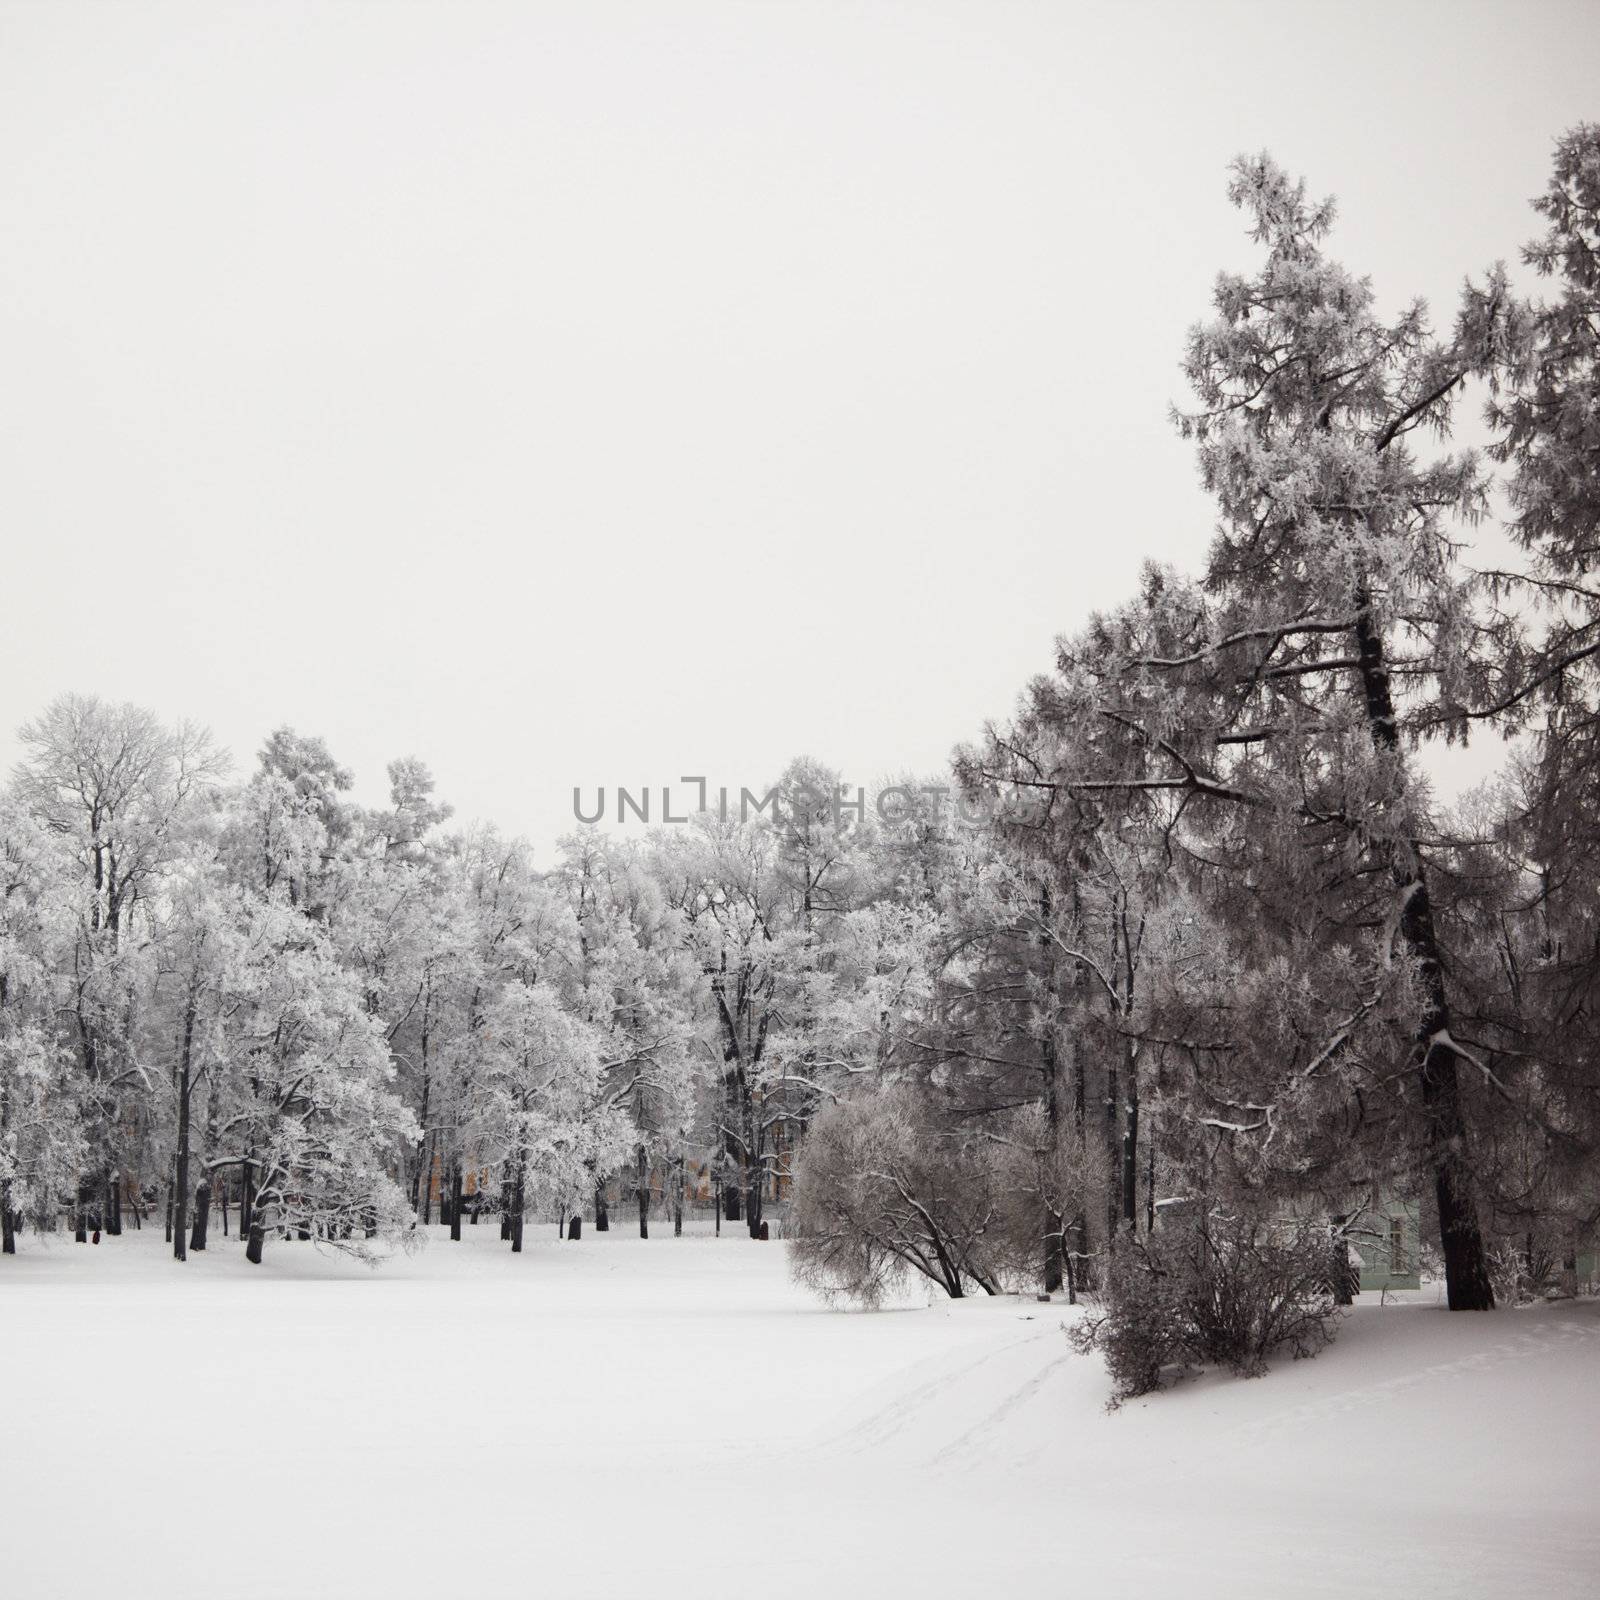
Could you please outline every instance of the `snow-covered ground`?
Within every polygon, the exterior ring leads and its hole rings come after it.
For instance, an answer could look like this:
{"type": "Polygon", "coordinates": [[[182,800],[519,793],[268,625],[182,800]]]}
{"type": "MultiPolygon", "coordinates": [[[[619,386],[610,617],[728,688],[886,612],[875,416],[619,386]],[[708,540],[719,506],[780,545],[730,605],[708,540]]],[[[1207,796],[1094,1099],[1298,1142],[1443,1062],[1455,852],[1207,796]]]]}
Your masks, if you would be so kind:
{"type": "Polygon", "coordinates": [[[1591,1596],[1600,1591],[1600,1301],[1452,1318],[1428,1291],[1405,1304],[1361,1303],[1328,1353],[1249,1383],[1206,1377],[1108,1416],[1100,1362],[1071,1353],[1060,1329],[1069,1309],[1022,1299],[915,1306],[872,1314],[824,1308],[788,1281],[783,1245],[704,1237],[642,1241],[617,1232],[563,1244],[539,1228],[519,1258],[486,1226],[374,1270],[273,1241],[262,1269],[249,1269],[232,1240],[179,1267],[152,1232],[90,1246],[24,1240],[18,1258],[0,1260],[0,1593],[12,1600],[118,1596],[339,1597],[490,1594],[568,1599],[685,1592],[756,1597],[1098,1594],[1279,1600],[1294,1595],[1591,1596]]]}

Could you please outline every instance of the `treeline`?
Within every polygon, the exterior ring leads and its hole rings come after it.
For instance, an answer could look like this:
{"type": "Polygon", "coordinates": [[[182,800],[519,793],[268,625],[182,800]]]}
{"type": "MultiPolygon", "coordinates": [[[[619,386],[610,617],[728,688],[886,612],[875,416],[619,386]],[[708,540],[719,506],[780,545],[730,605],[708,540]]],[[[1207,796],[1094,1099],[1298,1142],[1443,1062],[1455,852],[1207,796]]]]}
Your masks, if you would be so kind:
{"type": "Polygon", "coordinates": [[[689,1177],[709,1183],[726,1218],[760,1235],[768,1196],[785,1192],[806,1123],[859,1078],[879,1083],[943,1058],[928,1011],[942,974],[964,970],[949,938],[962,897],[989,893],[982,839],[910,808],[889,828],[857,813],[838,826],[838,775],[805,760],[791,765],[761,816],[697,819],[632,841],[581,828],[561,841],[553,866],[536,868],[525,845],[482,828],[453,831],[426,767],[410,758],[390,764],[391,805],[371,810],[348,799],[352,778],[318,739],[275,731],[246,782],[231,783],[207,735],[132,707],[67,695],[19,733],[26,754],[0,804],[0,1186],[10,1250],[18,1223],[119,1234],[126,1215],[171,1230],[175,1256],[205,1245],[214,1206],[231,1208],[252,1261],[274,1235],[310,1238],[359,1252],[434,1220],[497,1215],[515,1251],[528,1213],[608,1217],[608,1194],[636,1200],[642,1233],[658,1196],[680,1217],[689,1177]]]}
{"type": "Polygon", "coordinates": [[[1205,1240],[1315,1234],[1337,1284],[1347,1242],[1386,1197],[1420,1205],[1455,1307],[1480,1308],[1569,1276],[1600,1221],[1600,1076],[1594,1002],[1600,950],[1600,589],[1600,129],[1564,135],[1527,262],[1546,282],[1529,300],[1497,268],[1467,287],[1447,333],[1418,305],[1380,317],[1371,288],[1326,253],[1333,213],[1264,158],[1236,164],[1231,191],[1261,252],[1253,273],[1225,277],[1183,360],[1194,401],[1178,418],[1217,505],[1217,528],[1198,574],[1150,569],[1131,600],[1067,638],[1012,717],[956,756],[966,807],[907,781],[891,807],[840,808],[840,775],[804,759],[784,773],[772,812],[695,819],[628,839],[579,828],[548,867],[490,829],[454,830],[420,762],[394,763],[387,809],[352,804],[349,776],[319,741],[280,729],[245,782],[229,784],[206,738],[133,709],[67,697],[22,731],[25,756],[0,805],[0,1190],[8,1250],[17,1224],[115,1228],[130,1203],[168,1210],[176,1255],[204,1241],[209,1207],[234,1204],[251,1257],[285,1233],[361,1250],[432,1220],[435,1188],[457,1233],[469,1193],[517,1249],[530,1211],[605,1215],[607,1194],[682,1199],[689,1174],[707,1171],[723,1215],[756,1233],[781,1198],[800,1271],[820,1287],[872,1300],[908,1271],[956,1294],[1035,1282],[1050,1290],[1103,1280],[1122,1240],[1146,1250],[1166,1211],[1199,1218],[1205,1240]],[[1429,793],[1419,748],[1469,738],[1507,741],[1498,778],[1452,808],[1429,793]],[[1448,447],[1457,408],[1483,398],[1493,441],[1486,457],[1448,447]],[[1515,562],[1485,571],[1465,559],[1466,531],[1498,524],[1515,562]]]}

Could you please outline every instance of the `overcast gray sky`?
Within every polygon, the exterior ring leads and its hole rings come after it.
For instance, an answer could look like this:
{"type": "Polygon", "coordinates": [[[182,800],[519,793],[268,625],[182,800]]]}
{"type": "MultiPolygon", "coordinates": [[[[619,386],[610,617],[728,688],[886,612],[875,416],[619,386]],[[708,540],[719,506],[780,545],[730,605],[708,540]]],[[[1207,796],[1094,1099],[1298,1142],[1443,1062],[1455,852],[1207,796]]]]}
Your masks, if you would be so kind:
{"type": "Polygon", "coordinates": [[[456,807],[546,843],[569,822],[571,786],[669,784],[684,772],[752,787],[804,750],[859,776],[937,766],[1049,661],[1052,636],[1126,594],[1143,557],[1198,563],[1212,519],[1167,416],[1184,328],[1206,312],[1213,273],[1251,258],[1224,191],[1227,159],[1264,146],[1342,202],[1337,250],[1392,302],[1423,292],[1447,318],[1460,280],[1526,240],[1556,132],[1600,111],[1600,4],[833,4],[209,4],[0,4],[0,523],[5,533],[0,762],[15,758],[14,726],[70,687],[209,722],[246,769],[265,731],[282,721],[325,736],[375,800],[390,756],[421,754],[456,807]]]}

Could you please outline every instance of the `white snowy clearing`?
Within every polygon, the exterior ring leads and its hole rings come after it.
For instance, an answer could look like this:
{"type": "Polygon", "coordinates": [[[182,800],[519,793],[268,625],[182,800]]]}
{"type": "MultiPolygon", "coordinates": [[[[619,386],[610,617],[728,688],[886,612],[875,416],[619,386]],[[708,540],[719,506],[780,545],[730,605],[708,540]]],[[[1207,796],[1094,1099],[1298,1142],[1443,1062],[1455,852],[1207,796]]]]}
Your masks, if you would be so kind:
{"type": "Polygon", "coordinates": [[[593,1597],[676,1591],[768,1597],[1071,1593],[1283,1599],[1289,1595],[1591,1596],[1600,1583],[1600,1301],[1451,1317],[1427,1290],[1408,1304],[1361,1303],[1328,1353],[1249,1383],[1207,1376],[1108,1416],[1100,1361],[1072,1354],[1060,1329],[1070,1309],[1010,1298],[864,1313],[823,1308],[788,1281],[783,1245],[699,1236],[642,1242],[618,1232],[567,1244],[536,1228],[519,1258],[486,1225],[377,1270],[273,1240],[263,1268],[250,1269],[231,1239],[180,1266],[167,1259],[158,1230],[86,1247],[27,1238],[0,1266],[0,1360],[8,1380],[0,1424],[0,1593],[12,1600],[86,1596],[351,1597],[448,1594],[593,1597]]]}

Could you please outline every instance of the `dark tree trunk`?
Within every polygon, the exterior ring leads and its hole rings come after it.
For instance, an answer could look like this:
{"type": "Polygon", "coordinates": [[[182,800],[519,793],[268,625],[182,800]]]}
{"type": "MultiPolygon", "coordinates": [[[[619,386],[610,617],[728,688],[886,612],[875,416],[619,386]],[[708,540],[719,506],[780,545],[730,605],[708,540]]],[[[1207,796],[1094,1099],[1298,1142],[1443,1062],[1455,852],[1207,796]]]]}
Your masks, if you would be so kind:
{"type": "Polygon", "coordinates": [[[177,1086],[177,1136],[176,1167],[172,1194],[169,1238],[173,1245],[174,1259],[181,1261],[186,1259],[186,1212],[190,1179],[191,1078],[193,1034],[197,1008],[197,996],[192,985],[184,1013],[177,1086]]]}
{"type": "Polygon", "coordinates": [[[764,1133],[759,1124],[755,1102],[747,1082],[742,1082],[742,1104],[741,1115],[745,1221],[751,1238],[758,1238],[763,1215],[766,1177],[764,1133]]]}
{"type": "MultiPolygon", "coordinates": [[[[1424,865],[1412,844],[1393,838],[1386,843],[1391,878],[1401,897],[1400,934],[1417,963],[1424,1006],[1414,1052],[1426,1122],[1426,1159],[1433,1169],[1449,1308],[1453,1310],[1493,1309],[1495,1301],[1466,1158],[1467,1132],[1460,1099],[1457,1054],[1451,1041],[1451,1017],[1443,979],[1443,968],[1424,865]]],[[[1401,752],[1383,642],[1372,620],[1369,597],[1360,595],[1356,634],[1367,715],[1374,747],[1400,762],[1401,752]]]]}
{"type": "MultiPolygon", "coordinates": [[[[432,1146],[431,1135],[423,1134],[418,1139],[414,1154],[416,1166],[412,1181],[410,1198],[414,1214],[425,1224],[430,1220],[428,1212],[431,1208],[431,1164],[432,1146]]],[[[425,1085],[423,1095],[423,1114],[426,1116],[427,1090],[425,1085]]]]}
{"type": "Polygon", "coordinates": [[[604,1180],[597,1180],[594,1193],[595,1232],[609,1231],[609,1218],[604,1180]]]}
{"type": "Polygon", "coordinates": [[[751,1239],[760,1238],[764,1197],[764,1165],[760,1160],[751,1161],[746,1169],[745,1219],[751,1239]]]}
{"type": "Polygon", "coordinates": [[[1435,1191],[1440,1220],[1442,1252],[1445,1264],[1448,1306],[1453,1310],[1493,1310],[1495,1299],[1464,1154],[1465,1124],[1460,1104],[1456,1054],[1451,1048],[1434,1043],[1421,1045],[1423,1100],[1432,1133],[1435,1191]]]}
{"type": "Polygon", "coordinates": [[[1066,1219],[1047,1204],[1043,1217],[1044,1237],[1042,1283],[1045,1294],[1053,1294],[1063,1289],[1066,1274],[1067,1230],[1066,1219]]]}
{"type": "Polygon", "coordinates": [[[1330,1219],[1331,1233],[1329,1264],[1329,1280],[1335,1304],[1342,1306],[1353,1305],[1356,1283],[1351,1263],[1348,1243],[1344,1231],[1345,1217],[1336,1216],[1330,1219]]]}
{"type": "MultiPolygon", "coordinates": [[[[1087,1265],[1089,1252],[1089,1233],[1086,1213],[1081,1208],[1073,1219],[1070,1244],[1065,1253],[1065,1265],[1069,1303],[1076,1303],[1077,1289],[1090,1287],[1087,1265]]],[[[1087,1074],[1083,1049],[1074,1041],[1071,1046],[1072,1062],[1074,1132],[1081,1148],[1086,1147],[1088,1106],[1087,1074]]]]}
{"type": "Polygon", "coordinates": [[[1115,1063],[1107,1065],[1107,1082],[1105,1098],[1105,1139],[1109,1168],[1110,1180],[1107,1185],[1106,1200],[1107,1245],[1116,1238],[1120,1219],[1120,1175],[1122,1159],[1122,1140],[1119,1124],[1120,1100],[1119,1074],[1115,1063]]]}
{"type": "Polygon", "coordinates": [[[636,1159],[636,1184],[640,1239],[648,1239],[648,1216],[650,1197],[648,1180],[649,1176],[649,1164],[644,1146],[640,1145],[637,1150],[636,1159]]]}
{"type": "Polygon", "coordinates": [[[109,1237],[119,1237],[122,1232],[122,1177],[120,1172],[114,1171],[107,1176],[106,1230],[109,1237]]]}
{"type": "Polygon", "coordinates": [[[189,1242],[189,1250],[202,1252],[206,1249],[211,1195],[211,1183],[203,1182],[195,1187],[195,1209],[192,1235],[189,1242]]]}
{"type": "Polygon", "coordinates": [[[463,1180],[462,1168],[459,1160],[454,1160],[451,1165],[450,1204],[450,1237],[452,1241],[459,1242],[461,1238],[461,1223],[463,1180]]]}
{"type": "Polygon", "coordinates": [[[1145,1226],[1147,1233],[1152,1232],[1154,1228],[1156,1205],[1156,1168],[1154,1128],[1146,1133],[1146,1193],[1145,1226]]]}
{"type": "Polygon", "coordinates": [[[511,1247],[513,1253],[521,1253],[523,1244],[525,1198],[525,1186],[523,1173],[519,1169],[513,1188],[511,1220],[511,1247]]]}
{"type": "Polygon", "coordinates": [[[420,1040],[421,1091],[418,1138],[415,1155],[417,1170],[413,1182],[411,1200],[414,1215],[420,1215],[425,1226],[429,1220],[425,1210],[431,1207],[431,1193],[424,1198],[423,1191],[431,1190],[431,1170],[433,1138],[428,1129],[431,1083],[429,1056],[430,1047],[431,989],[425,978],[426,990],[421,1021],[420,1040]]]}
{"type": "Polygon", "coordinates": [[[252,1264],[259,1265],[262,1259],[264,1240],[264,1226],[252,1206],[252,1217],[247,1232],[246,1260],[252,1264]]]}
{"type": "Polygon", "coordinates": [[[675,1164],[674,1203],[674,1237],[681,1236],[683,1224],[684,1190],[684,1172],[685,1164],[684,1157],[680,1154],[675,1164]]]}
{"type": "MultiPolygon", "coordinates": [[[[1040,930],[1037,941],[1045,950],[1045,992],[1048,1002],[1040,1039],[1040,1062],[1047,1141],[1051,1157],[1059,1153],[1061,1134],[1061,1110],[1058,1045],[1058,965],[1055,943],[1050,930],[1052,902],[1049,884],[1040,887],[1040,930]]],[[[1066,1245],[1065,1221],[1046,1197],[1042,1220],[1043,1241],[1042,1286],[1046,1294],[1057,1293],[1063,1286],[1066,1245]]]]}
{"type": "Polygon", "coordinates": [[[937,1266],[939,1280],[950,1298],[964,1298],[964,1288],[961,1275],[947,1249],[941,1235],[930,1229],[927,1235],[931,1253],[937,1266]]]}
{"type": "Polygon", "coordinates": [[[1131,1230],[1135,1227],[1137,1215],[1137,1166],[1140,1105],[1137,1062],[1132,1041],[1127,1042],[1124,1077],[1127,1093],[1121,1145],[1121,1222],[1131,1230]]]}

